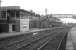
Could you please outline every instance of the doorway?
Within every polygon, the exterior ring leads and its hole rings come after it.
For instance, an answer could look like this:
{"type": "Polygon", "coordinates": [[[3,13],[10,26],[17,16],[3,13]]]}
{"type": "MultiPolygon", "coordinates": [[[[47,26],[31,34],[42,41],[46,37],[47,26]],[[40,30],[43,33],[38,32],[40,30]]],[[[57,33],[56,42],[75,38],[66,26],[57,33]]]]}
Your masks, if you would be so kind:
{"type": "Polygon", "coordinates": [[[16,31],[16,25],[12,25],[12,31],[16,31]]]}

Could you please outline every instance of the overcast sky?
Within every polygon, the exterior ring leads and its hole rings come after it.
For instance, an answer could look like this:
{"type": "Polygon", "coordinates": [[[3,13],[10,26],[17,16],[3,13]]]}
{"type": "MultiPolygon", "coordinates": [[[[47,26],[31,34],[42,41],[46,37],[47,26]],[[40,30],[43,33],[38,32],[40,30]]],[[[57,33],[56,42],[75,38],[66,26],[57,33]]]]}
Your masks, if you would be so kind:
{"type": "Polygon", "coordinates": [[[49,9],[48,10],[48,14],[52,14],[50,13],[55,14],[53,13],[58,14],[76,14],[76,0],[2,0],[1,6],[22,6],[20,7],[27,10],[31,10],[31,9],[35,11],[37,13],[41,14],[45,14],[45,8],[49,9]]]}
{"type": "Polygon", "coordinates": [[[2,0],[2,6],[21,6],[21,8],[28,10],[29,10],[33,9],[35,12],[41,14],[45,14],[45,8],[49,9],[48,10],[49,15],[50,13],[63,14],[76,14],[76,0],[2,0]]]}

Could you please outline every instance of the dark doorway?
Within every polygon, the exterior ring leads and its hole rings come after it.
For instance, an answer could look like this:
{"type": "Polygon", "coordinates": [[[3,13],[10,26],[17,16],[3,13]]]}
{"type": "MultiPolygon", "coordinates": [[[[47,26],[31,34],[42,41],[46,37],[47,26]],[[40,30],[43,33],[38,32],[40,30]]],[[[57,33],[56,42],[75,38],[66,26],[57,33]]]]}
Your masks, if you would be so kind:
{"type": "Polygon", "coordinates": [[[12,31],[16,31],[16,26],[14,25],[12,25],[12,31]]]}

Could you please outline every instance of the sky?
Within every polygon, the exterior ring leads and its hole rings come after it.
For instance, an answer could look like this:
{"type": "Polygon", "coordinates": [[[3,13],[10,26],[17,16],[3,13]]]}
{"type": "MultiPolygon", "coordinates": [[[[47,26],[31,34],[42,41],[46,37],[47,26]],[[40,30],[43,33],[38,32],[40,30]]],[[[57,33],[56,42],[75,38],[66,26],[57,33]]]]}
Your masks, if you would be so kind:
{"type": "MultiPolygon", "coordinates": [[[[19,6],[23,9],[28,10],[32,10],[37,13],[40,14],[45,14],[45,9],[47,9],[47,13],[50,14],[76,14],[76,0],[2,0],[1,6],[19,6]]],[[[65,22],[66,19],[62,20],[65,22]]],[[[74,22],[73,20],[72,22],[74,22]]],[[[69,20],[70,22],[70,19],[69,20]]],[[[68,22],[68,21],[67,20],[67,22],[68,22]]]]}

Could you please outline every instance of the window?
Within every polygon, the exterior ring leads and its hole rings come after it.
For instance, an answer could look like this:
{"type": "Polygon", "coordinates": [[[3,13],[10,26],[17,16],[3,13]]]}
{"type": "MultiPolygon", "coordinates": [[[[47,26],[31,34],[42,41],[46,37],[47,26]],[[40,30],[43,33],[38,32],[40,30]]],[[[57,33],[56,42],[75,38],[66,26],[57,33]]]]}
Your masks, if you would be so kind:
{"type": "Polygon", "coordinates": [[[6,19],[6,17],[7,19],[6,14],[7,16],[6,11],[1,11],[1,19],[6,19]]]}

